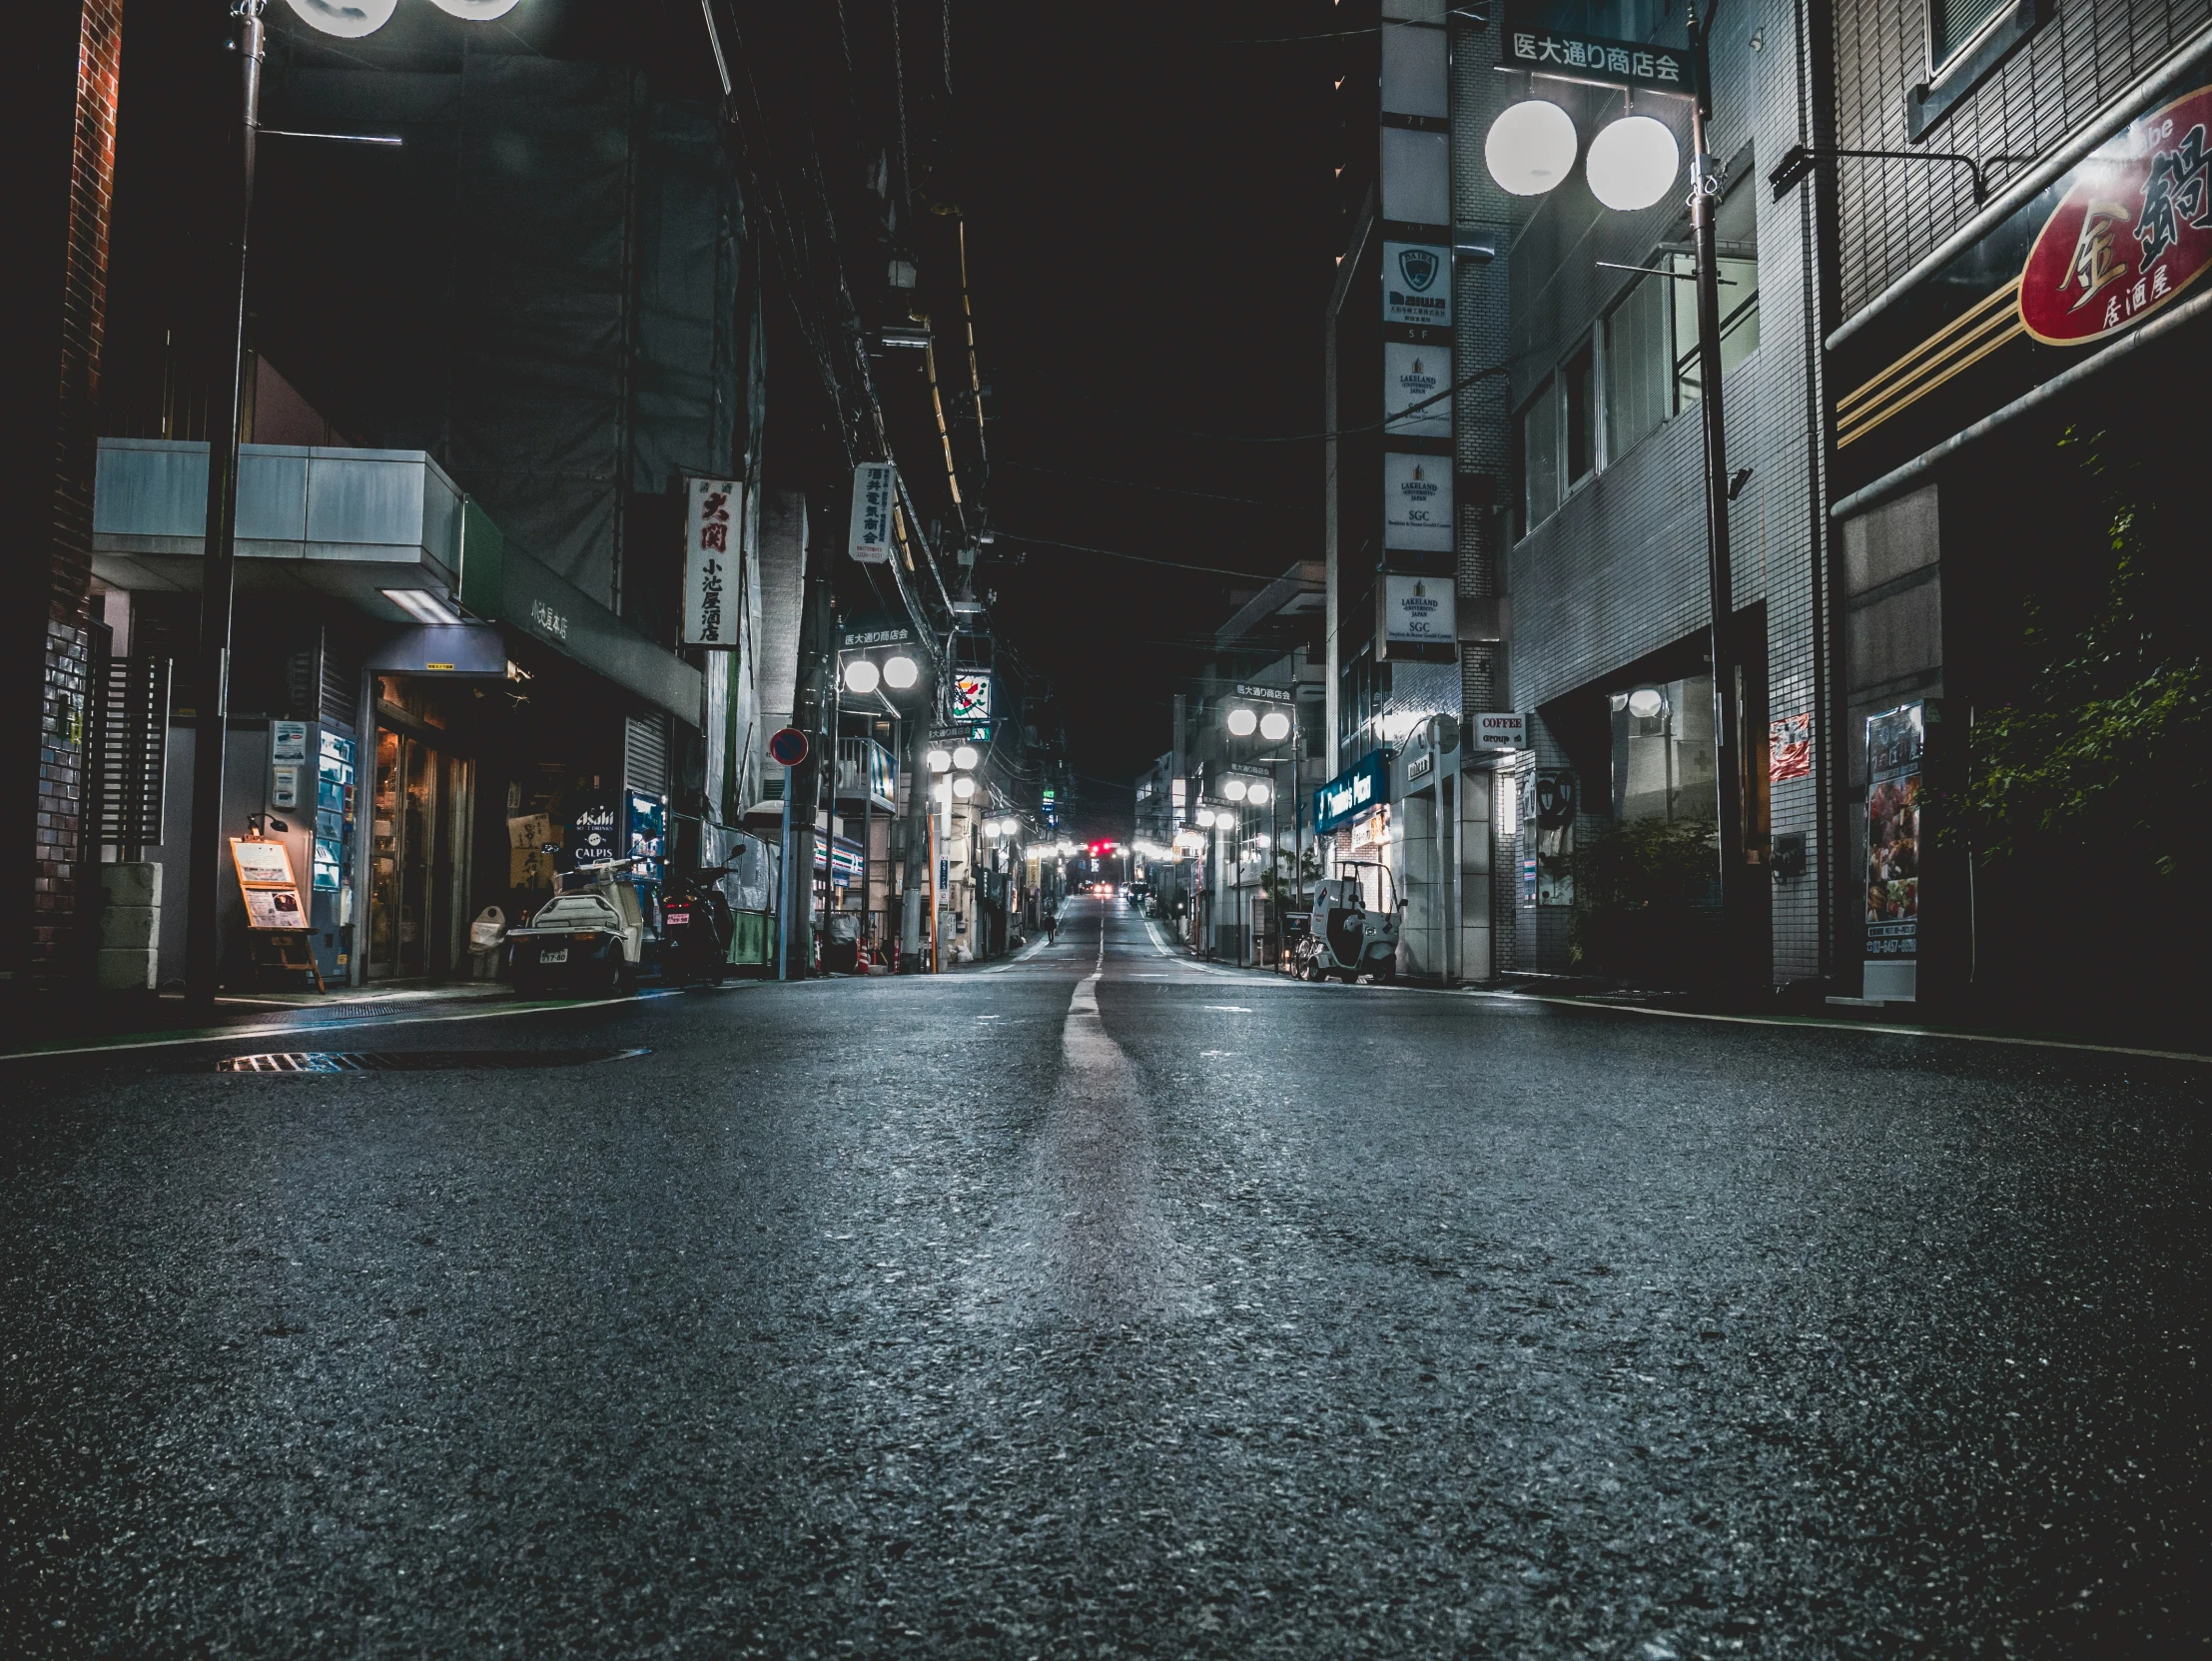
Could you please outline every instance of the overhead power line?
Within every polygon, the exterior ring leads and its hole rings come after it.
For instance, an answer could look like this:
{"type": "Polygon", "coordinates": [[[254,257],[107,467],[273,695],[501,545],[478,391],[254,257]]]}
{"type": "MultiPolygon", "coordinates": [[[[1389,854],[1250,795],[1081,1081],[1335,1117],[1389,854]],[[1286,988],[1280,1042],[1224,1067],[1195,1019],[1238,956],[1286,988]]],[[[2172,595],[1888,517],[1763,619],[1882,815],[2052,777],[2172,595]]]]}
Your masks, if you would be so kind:
{"type": "Polygon", "coordinates": [[[1142,489],[1197,498],[1299,511],[1306,511],[1299,504],[1224,493],[1198,490],[1146,481],[1113,478],[1037,464],[1003,460],[999,465],[1040,473],[1121,487],[1142,489]]]}
{"type": "Polygon", "coordinates": [[[1359,425],[1301,433],[1266,435],[1234,433],[1186,427],[1123,409],[1073,386],[1067,389],[1073,396],[1118,415],[1125,419],[1178,435],[1218,441],[1254,444],[1274,444],[1318,441],[1382,430],[1390,424],[1444,401],[1485,380],[1509,373],[1511,365],[1501,364],[1482,369],[1429,397],[1391,413],[1379,420],[1359,425]]]}
{"type": "Polygon", "coordinates": [[[1248,581],[1263,583],[1274,579],[1266,574],[1239,569],[1198,564],[1130,553],[1007,531],[1001,533],[1007,541],[1026,542],[1196,573],[1232,576],[1248,581]]]}

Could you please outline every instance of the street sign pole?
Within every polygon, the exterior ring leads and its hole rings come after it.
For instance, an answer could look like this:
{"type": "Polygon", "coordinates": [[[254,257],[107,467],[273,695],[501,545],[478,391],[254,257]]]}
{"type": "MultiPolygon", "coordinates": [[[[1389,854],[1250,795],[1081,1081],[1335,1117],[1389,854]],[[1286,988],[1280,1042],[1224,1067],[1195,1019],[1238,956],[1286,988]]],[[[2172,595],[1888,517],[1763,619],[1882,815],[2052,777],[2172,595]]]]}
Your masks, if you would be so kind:
{"type": "Polygon", "coordinates": [[[789,980],[792,921],[800,891],[794,865],[793,804],[795,769],[807,756],[810,745],[806,734],[795,727],[783,727],[771,737],[768,744],[769,758],[785,768],[782,807],[780,868],[782,873],[778,905],[777,980],[789,980]]]}

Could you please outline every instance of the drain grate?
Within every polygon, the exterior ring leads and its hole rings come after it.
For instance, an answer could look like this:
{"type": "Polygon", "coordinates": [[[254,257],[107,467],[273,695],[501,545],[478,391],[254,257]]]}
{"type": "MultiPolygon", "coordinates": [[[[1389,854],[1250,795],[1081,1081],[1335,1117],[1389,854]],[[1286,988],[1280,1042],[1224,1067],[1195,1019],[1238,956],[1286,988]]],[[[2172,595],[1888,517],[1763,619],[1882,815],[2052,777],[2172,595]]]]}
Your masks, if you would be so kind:
{"type": "Polygon", "coordinates": [[[393,1072],[527,1070],[570,1067],[645,1056],[651,1052],[643,1047],[516,1051],[281,1052],[222,1057],[215,1063],[215,1071],[231,1073],[330,1074],[393,1072]]]}

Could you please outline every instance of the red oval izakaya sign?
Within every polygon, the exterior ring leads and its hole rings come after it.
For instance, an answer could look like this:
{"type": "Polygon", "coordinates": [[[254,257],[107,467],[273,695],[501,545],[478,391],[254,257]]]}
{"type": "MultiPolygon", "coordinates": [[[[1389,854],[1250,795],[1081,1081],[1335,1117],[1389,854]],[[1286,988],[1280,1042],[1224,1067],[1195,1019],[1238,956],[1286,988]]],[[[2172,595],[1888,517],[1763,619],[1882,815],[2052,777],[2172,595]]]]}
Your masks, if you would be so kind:
{"type": "Polygon", "coordinates": [[[2125,332],[2169,303],[2212,266],[2212,86],[2207,86],[2138,120],[2074,169],[2073,182],[2041,230],[2021,271],[2018,312],[2027,334],[2046,345],[2072,346],[2125,332]]]}

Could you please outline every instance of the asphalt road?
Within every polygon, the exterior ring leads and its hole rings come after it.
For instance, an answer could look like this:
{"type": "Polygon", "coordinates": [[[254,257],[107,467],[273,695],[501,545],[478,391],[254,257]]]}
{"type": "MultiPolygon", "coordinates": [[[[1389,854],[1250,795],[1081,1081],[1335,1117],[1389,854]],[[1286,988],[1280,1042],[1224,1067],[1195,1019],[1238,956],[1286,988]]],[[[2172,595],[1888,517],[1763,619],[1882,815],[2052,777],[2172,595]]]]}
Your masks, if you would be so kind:
{"type": "Polygon", "coordinates": [[[647,1047],[650,1055],[570,1066],[250,1077],[212,1071],[217,1047],[0,1066],[0,1654],[134,1656],[1622,1656],[2173,1655],[2206,1649],[2206,1072],[2171,1063],[1864,1033],[1703,1022],[1414,991],[1305,985],[1189,964],[1128,914],[1085,906],[1055,945],[1006,966],[940,978],[821,983],[349,1033],[357,1050],[472,1053],[647,1047]]]}

